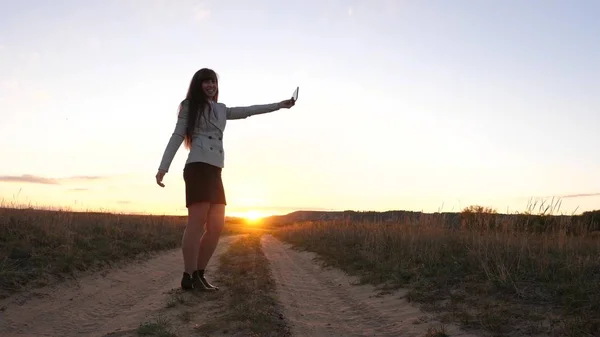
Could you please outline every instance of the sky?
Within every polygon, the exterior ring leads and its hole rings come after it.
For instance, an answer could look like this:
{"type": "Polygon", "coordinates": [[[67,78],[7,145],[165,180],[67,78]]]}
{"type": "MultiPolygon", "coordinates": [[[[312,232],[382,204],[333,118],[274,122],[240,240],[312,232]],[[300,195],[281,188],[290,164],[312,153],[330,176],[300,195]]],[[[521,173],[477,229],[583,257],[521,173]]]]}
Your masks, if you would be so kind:
{"type": "Polygon", "coordinates": [[[600,132],[600,43],[600,1],[507,0],[502,1],[430,0],[320,0],[298,1],[260,0],[96,0],[82,1],[0,0],[0,200],[7,204],[158,214],[186,214],[183,175],[187,151],[182,144],[160,189],[154,179],[163,152],[175,125],[178,105],[185,96],[192,74],[202,67],[213,68],[219,75],[220,101],[231,107],[271,103],[290,98],[296,86],[300,87],[297,106],[242,120],[228,121],[224,137],[225,155],[224,182],[230,216],[256,212],[267,215],[302,210],[370,210],[457,211],[474,204],[496,208],[500,212],[524,211],[533,200],[561,199],[560,213],[570,214],[600,208],[600,132]]]}

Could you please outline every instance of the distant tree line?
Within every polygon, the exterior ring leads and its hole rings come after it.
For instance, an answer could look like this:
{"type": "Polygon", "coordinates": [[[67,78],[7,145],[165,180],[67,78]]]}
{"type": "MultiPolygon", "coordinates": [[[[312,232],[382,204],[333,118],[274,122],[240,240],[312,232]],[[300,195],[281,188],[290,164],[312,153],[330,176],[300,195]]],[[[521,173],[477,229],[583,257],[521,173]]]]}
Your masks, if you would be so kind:
{"type": "Polygon", "coordinates": [[[492,230],[539,233],[551,231],[563,231],[568,234],[584,234],[600,230],[600,210],[589,211],[578,215],[553,215],[553,207],[547,206],[536,207],[522,213],[512,214],[500,214],[493,208],[477,205],[471,205],[458,212],[444,212],[428,213],[397,210],[380,212],[374,211],[299,211],[284,215],[271,217],[265,222],[281,225],[313,221],[338,221],[371,223],[375,226],[384,223],[407,223],[441,225],[455,230],[464,229],[487,231],[492,230]]]}

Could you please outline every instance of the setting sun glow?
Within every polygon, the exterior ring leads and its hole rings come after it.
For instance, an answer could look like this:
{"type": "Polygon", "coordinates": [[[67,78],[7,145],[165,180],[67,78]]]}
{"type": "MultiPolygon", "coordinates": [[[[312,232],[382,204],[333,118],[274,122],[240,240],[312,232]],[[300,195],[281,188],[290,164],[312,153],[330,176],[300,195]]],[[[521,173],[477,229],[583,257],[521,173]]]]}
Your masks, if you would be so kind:
{"type": "Polygon", "coordinates": [[[250,210],[245,213],[244,218],[250,222],[256,222],[262,218],[263,216],[263,214],[261,212],[252,210],[250,210]]]}

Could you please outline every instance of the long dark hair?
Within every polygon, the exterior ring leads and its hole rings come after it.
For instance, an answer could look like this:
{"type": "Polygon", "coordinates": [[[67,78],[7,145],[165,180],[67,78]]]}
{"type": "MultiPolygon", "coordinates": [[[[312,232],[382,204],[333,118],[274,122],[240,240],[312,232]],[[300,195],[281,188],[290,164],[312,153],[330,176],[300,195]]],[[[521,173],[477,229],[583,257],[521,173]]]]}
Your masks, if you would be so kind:
{"type": "MultiPolygon", "coordinates": [[[[187,100],[188,108],[187,125],[186,134],[184,140],[185,147],[189,149],[191,146],[193,133],[197,122],[199,123],[203,116],[206,122],[208,116],[204,113],[207,105],[209,108],[209,114],[210,112],[210,106],[208,100],[202,88],[202,83],[206,80],[215,80],[218,84],[218,78],[216,72],[211,69],[206,68],[202,68],[195,73],[191,80],[187,94],[184,103],[187,100]]],[[[218,99],[218,87],[214,99],[216,102],[218,99]]],[[[180,112],[184,102],[179,106],[180,112]]]]}

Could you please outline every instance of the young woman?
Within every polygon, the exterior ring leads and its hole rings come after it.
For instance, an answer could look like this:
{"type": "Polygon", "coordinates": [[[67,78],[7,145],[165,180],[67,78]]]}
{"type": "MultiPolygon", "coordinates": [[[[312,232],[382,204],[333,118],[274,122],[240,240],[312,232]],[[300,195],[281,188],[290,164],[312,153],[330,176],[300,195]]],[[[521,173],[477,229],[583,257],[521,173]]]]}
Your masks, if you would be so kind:
{"type": "Polygon", "coordinates": [[[175,129],[165,149],[155,180],[159,186],[164,187],[162,180],[182,142],[189,151],[183,174],[185,184],[186,206],[188,210],[188,222],[182,238],[182,249],[184,264],[184,271],[180,286],[185,290],[197,289],[207,291],[213,291],[219,289],[209,283],[204,276],[204,271],[218,243],[225,219],[226,198],[220,173],[224,165],[223,133],[228,119],[243,119],[253,115],[266,113],[294,106],[295,102],[292,98],[277,103],[244,107],[228,107],[222,103],[218,103],[218,83],[217,74],[211,69],[203,68],[196,72],[191,80],[186,98],[181,102],[175,129]],[[202,235],[202,228],[205,225],[206,229],[202,235]]]}

